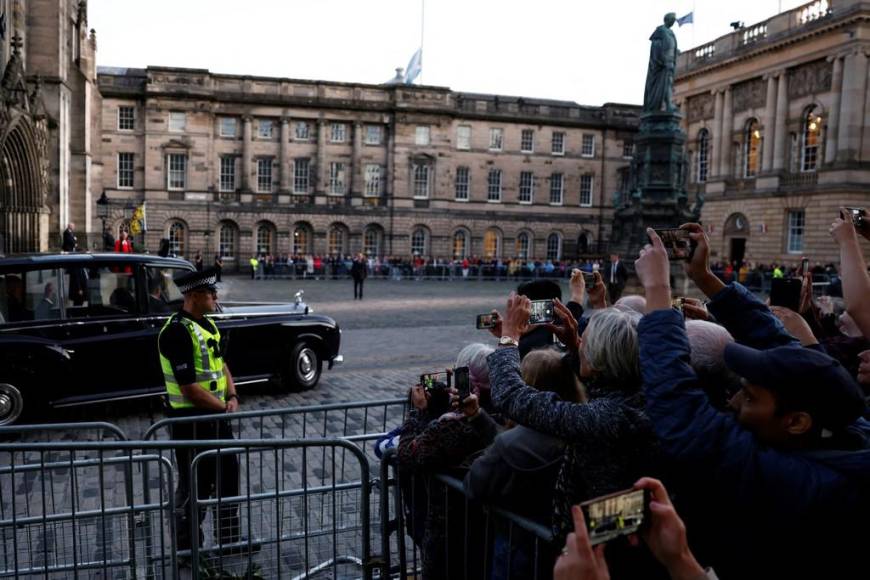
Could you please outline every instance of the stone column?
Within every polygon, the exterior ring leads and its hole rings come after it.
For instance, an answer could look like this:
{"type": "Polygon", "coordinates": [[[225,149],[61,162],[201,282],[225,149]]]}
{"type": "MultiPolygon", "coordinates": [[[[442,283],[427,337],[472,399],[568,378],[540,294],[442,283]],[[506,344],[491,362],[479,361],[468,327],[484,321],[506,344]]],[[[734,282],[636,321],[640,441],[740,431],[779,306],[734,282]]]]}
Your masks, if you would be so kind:
{"type": "Polygon", "coordinates": [[[787,136],[786,127],[788,103],[787,86],[787,70],[779,72],[777,91],[774,136],[774,149],[773,170],[780,171],[786,168],[786,158],[787,136]]]}
{"type": "Polygon", "coordinates": [[[350,172],[350,194],[360,194],[362,190],[361,185],[361,178],[362,172],[361,161],[362,139],[363,125],[359,122],[353,123],[353,137],[352,154],[350,172]]]}
{"type": "Polygon", "coordinates": [[[713,91],[715,102],[714,100],[713,139],[714,148],[713,152],[712,175],[718,178],[721,176],[721,170],[722,134],[723,122],[722,124],[723,104],[723,93],[718,89],[713,91]]]}
{"type": "Polygon", "coordinates": [[[281,117],[280,141],[280,174],[279,191],[283,193],[289,192],[291,183],[290,161],[290,149],[289,144],[291,131],[290,128],[290,119],[287,117],[281,117]]]}
{"type": "Polygon", "coordinates": [[[386,165],[383,188],[384,194],[387,198],[393,195],[395,183],[394,169],[395,165],[394,156],[395,158],[394,145],[395,140],[394,133],[394,128],[393,124],[384,125],[386,153],[386,165]]]}
{"type": "Polygon", "coordinates": [[[721,149],[720,174],[723,178],[729,178],[734,177],[733,172],[734,168],[731,162],[731,153],[733,125],[732,91],[730,86],[725,88],[723,104],[723,110],[722,133],[720,149],[721,149]]]}
{"type": "Polygon", "coordinates": [[[764,130],[764,137],[762,153],[762,161],[761,172],[764,173],[771,171],[773,167],[774,142],[776,138],[776,131],[775,126],[776,118],[777,80],[773,74],[766,75],[767,85],[766,98],[763,122],[764,130]]]}
{"type": "Polygon", "coordinates": [[[839,123],[843,80],[843,59],[842,55],[837,55],[829,58],[829,61],[833,61],[832,82],[831,86],[832,96],[832,102],[829,114],[826,131],[825,154],[824,160],[825,164],[830,164],[835,161],[837,152],[839,123]]]}
{"type": "Polygon", "coordinates": [[[328,126],[327,122],[322,119],[317,119],[317,136],[316,167],[316,177],[313,190],[316,194],[325,191],[325,186],[327,182],[327,173],[328,169],[326,159],[326,134],[328,126]]]}
{"type": "Polygon", "coordinates": [[[252,154],[252,117],[248,116],[244,116],[242,120],[243,124],[242,168],[242,178],[241,183],[242,191],[251,192],[252,154]]]}
{"type": "Polygon", "coordinates": [[[861,133],[863,122],[864,93],[867,77],[867,57],[862,47],[859,47],[845,56],[843,66],[843,74],[837,143],[837,162],[857,161],[860,150],[861,133]]]}

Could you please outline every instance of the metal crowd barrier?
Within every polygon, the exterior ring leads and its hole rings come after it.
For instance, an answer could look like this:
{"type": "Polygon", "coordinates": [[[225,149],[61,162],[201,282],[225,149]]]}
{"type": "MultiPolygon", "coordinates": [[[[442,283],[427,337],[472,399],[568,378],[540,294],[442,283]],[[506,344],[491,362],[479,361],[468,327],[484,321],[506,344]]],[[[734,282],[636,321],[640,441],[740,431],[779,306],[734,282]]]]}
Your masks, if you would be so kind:
{"type": "Polygon", "coordinates": [[[395,449],[390,449],[384,455],[380,468],[381,553],[384,560],[382,576],[395,578],[422,577],[431,579],[472,580],[479,578],[549,578],[561,546],[555,546],[552,532],[548,527],[494,505],[472,501],[466,495],[462,481],[448,474],[416,473],[397,468],[395,449]]]}

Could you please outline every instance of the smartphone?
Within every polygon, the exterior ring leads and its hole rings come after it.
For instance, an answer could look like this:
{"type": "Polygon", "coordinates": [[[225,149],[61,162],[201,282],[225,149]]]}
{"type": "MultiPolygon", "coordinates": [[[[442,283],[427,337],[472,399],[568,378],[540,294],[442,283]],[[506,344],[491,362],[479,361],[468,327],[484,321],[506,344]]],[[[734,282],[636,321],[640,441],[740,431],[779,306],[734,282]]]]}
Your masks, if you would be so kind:
{"type": "Polygon", "coordinates": [[[584,271],[583,274],[585,285],[587,289],[594,287],[596,280],[594,273],[584,271]]]}
{"type": "Polygon", "coordinates": [[[646,518],[649,500],[648,490],[631,490],[618,492],[600,497],[580,504],[586,523],[591,544],[595,545],[609,541],[619,536],[632,534],[637,532],[646,518]]]}
{"type": "Polygon", "coordinates": [[[553,322],[554,320],[554,300],[536,300],[531,302],[531,311],[529,319],[529,324],[532,325],[553,322]]]}
{"type": "Polygon", "coordinates": [[[870,223],[867,219],[867,212],[865,208],[859,208],[847,207],[844,209],[848,212],[853,224],[856,229],[860,229],[870,227],[870,223]]]}
{"type": "Polygon", "coordinates": [[[464,401],[471,393],[470,372],[469,367],[465,366],[466,367],[458,367],[453,370],[453,377],[454,385],[458,392],[459,400],[464,401]]]}
{"type": "Polygon", "coordinates": [[[805,276],[809,271],[809,259],[807,258],[802,258],[801,265],[801,276],[805,276]]]}
{"type": "Polygon", "coordinates": [[[446,370],[444,371],[440,371],[429,373],[421,374],[419,384],[423,386],[427,390],[432,390],[437,382],[445,383],[449,388],[451,385],[452,370],[446,370]]]}
{"type": "Polygon", "coordinates": [[[487,314],[481,314],[477,315],[476,322],[476,329],[491,329],[495,327],[498,320],[498,315],[493,313],[487,314]]]}
{"type": "Polygon", "coordinates": [[[684,298],[680,297],[674,297],[672,300],[672,308],[673,308],[681,312],[682,312],[683,308],[684,298]]]}
{"type": "Polygon", "coordinates": [[[655,228],[654,230],[661,239],[666,250],[669,260],[689,260],[693,257],[694,250],[697,244],[689,235],[689,231],[679,228],[665,228],[661,229],[655,228]]]}
{"type": "Polygon", "coordinates": [[[799,308],[802,284],[802,280],[798,278],[776,278],[771,281],[770,302],[770,306],[781,306],[786,307],[798,313],[799,308]]]}

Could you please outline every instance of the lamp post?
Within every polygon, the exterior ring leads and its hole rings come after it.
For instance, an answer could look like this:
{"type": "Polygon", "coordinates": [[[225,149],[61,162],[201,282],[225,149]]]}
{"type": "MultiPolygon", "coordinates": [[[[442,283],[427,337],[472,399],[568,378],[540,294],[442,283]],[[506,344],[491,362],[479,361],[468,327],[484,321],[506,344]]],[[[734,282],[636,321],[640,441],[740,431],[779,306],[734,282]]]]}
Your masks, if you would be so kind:
{"type": "Polygon", "coordinates": [[[101,220],[102,224],[102,234],[103,250],[106,251],[110,249],[107,240],[108,233],[106,227],[106,221],[109,215],[110,206],[110,202],[104,189],[100,197],[97,201],[96,200],[98,216],[101,220]]]}

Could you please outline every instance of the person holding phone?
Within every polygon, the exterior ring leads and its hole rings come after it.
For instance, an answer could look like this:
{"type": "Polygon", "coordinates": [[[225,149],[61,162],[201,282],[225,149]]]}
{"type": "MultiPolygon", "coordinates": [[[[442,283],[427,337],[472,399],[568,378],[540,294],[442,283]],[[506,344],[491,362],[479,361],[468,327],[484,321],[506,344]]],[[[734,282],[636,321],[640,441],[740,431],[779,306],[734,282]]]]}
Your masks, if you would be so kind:
{"type": "MultiPolygon", "coordinates": [[[[841,208],[840,215],[831,225],[830,232],[840,249],[841,270],[840,275],[843,293],[847,311],[861,331],[865,338],[870,339],[870,277],[867,270],[867,264],[863,256],[858,236],[859,232],[856,228],[851,217],[845,208],[841,208]]],[[[861,234],[870,239],[870,232],[866,232],[867,228],[862,228],[861,234]]]]}

